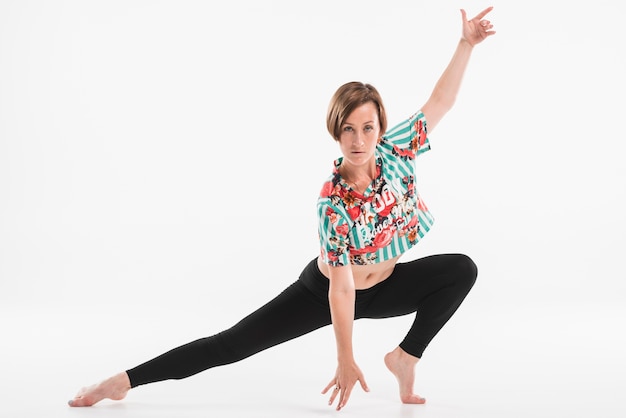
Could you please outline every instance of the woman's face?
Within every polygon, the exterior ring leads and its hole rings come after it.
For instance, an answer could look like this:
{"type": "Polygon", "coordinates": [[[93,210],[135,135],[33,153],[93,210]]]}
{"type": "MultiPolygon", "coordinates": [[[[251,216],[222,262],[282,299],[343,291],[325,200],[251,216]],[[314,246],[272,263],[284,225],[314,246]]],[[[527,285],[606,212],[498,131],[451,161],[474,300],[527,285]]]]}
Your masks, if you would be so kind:
{"type": "Polygon", "coordinates": [[[381,134],[377,110],[377,106],[372,102],[368,102],[356,108],[346,119],[341,128],[341,134],[339,140],[340,149],[344,157],[344,161],[354,166],[362,166],[374,160],[375,149],[381,134]]]}

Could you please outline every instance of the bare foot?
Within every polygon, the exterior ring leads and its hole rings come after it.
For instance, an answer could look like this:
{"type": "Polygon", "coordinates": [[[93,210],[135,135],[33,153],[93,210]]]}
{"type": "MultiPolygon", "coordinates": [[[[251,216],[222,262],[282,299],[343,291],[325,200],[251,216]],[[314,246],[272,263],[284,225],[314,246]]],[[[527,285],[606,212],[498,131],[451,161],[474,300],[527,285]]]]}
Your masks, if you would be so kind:
{"type": "Polygon", "coordinates": [[[68,402],[69,406],[78,407],[91,406],[106,398],[114,400],[122,400],[130,389],[130,381],[128,376],[124,371],[107,379],[97,384],[81,389],[75,397],[74,399],[68,402]]]}
{"type": "Polygon", "coordinates": [[[426,400],[413,392],[413,386],[415,378],[415,366],[420,359],[411,355],[410,355],[399,347],[387,354],[384,359],[387,367],[394,375],[398,381],[401,401],[406,404],[424,404],[426,400]]]}

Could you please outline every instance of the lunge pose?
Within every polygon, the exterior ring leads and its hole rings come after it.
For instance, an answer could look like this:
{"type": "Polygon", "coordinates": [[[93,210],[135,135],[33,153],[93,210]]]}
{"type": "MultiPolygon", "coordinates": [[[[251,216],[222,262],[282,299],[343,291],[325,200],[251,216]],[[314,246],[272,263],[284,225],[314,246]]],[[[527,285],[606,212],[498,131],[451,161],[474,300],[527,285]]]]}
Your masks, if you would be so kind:
{"type": "Polygon", "coordinates": [[[153,359],[82,390],[68,403],[72,406],[90,406],[105,398],[121,400],[131,388],[168,379],[182,379],[213,367],[233,363],[266,349],[328,325],[333,326],[338,360],[335,373],[321,393],[329,393],[329,404],[341,410],[346,404],[356,383],[368,392],[366,380],[353,355],[352,336],[354,321],[361,318],[386,318],[415,313],[415,320],[404,338],[384,359],[387,368],[397,378],[401,402],[422,404],[426,400],[413,392],[415,367],[430,342],[456,311],[472,287],[477,277],[477,267],[468,256],[461,254],[441,254],[404,262],[399,261],[402,254],[415,245],[432,227],[433,217],[416,189],[415,159],[430,149],[429,135],[453,105],[473,47],[494,33],[492,24],[484,17],[492,10],[491,6],[469,20],[462,9],[462,34],[453,56],[428,99],[419,110],[400,123],[389,128],[381,96],[372,85],[359,82],[349,82],[339,87],[331,99],[327,115],[327,129],[343,154],[334,163],[331,174],[322,185],[317,205],[319,224],[320,253],[306,265],[298,279],[275,298],[228,329],[173,349],[153,359]]]}

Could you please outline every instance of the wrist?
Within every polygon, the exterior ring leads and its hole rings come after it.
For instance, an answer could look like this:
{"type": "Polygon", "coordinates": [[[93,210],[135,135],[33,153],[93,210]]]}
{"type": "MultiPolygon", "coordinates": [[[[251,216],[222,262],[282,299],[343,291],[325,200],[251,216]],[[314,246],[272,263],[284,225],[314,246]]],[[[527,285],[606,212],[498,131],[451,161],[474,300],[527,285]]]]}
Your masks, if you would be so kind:
{"type": "Polygon", "coordinates": [[[343,353],[339,352],[337,356],[337,359],[338,363],[354,363],[355,361],[354,357],[352,352],[347,353],[349,352],[343,353]]]}
{"type": "Polygon", "coordinates": [[[465,47],[471,49],[476,45],[474,43],[473,45],[470,41],[463,37],[461,37],[459,41],[459,46],[465,47]]]}

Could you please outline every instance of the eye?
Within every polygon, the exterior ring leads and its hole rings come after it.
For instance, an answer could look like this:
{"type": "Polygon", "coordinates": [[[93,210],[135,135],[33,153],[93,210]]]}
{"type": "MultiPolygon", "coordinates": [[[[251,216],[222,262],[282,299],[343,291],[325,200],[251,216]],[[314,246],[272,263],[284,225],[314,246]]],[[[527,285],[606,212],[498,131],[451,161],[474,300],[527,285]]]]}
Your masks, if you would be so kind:
{"type": "Polygon", "coordinates": [[[350,126],[345,126],[343,129],[344,132],[350,132],[354,129],[350,126]]]}
{"type": "Polygon", "coordinates": [[[374,129],[373,126],[369,125],[366,125],[364,129],[367,132],[369,132],[373,130],[374,129]]]}

